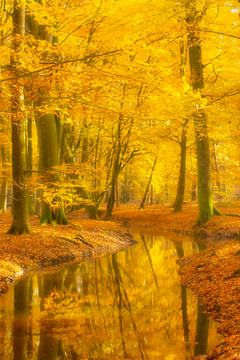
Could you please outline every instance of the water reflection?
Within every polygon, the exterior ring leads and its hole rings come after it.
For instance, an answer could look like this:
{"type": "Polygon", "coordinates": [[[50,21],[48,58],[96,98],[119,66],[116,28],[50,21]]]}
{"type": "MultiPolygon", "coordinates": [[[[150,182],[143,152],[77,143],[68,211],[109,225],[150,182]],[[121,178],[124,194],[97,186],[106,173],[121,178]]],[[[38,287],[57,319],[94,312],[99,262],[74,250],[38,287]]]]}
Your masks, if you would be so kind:
{"type": "Polygon", "coordinates": [[[142,235],[137,237],[139,244],[121,252],[62,269],[55,273],[36,273],[17,282],[4,297],[0,298],[0,358],[6,360],[52,360],[105,359],[150,359],[183,360],[190,359],[193,354],[202,354],[209,350],[208,339],[213,347],[217,340],[215,325],[209,321],[201,306],[187,289],[179,284],[177,258],[197,251],[195,243],[188,239],[182,242],[161,237],[146,237],[142,235]]]}

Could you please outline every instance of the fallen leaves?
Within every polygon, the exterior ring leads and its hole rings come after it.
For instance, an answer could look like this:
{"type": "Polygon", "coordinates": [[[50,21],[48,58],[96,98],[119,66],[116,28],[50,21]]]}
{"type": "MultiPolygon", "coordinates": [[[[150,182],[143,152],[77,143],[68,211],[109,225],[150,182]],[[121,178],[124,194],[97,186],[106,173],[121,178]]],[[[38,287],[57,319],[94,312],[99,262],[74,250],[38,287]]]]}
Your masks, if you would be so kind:
{"type": "Polygon", "coordinates": [[[183,283],[189,287],[199,296],[206,307],[207,312],[220,323],[218,330],[225,338],[223,343],[219,344],[213,354],[209,355],[206,359],[233,360],[239,359],[240,351],[240,294],[239,290],[240,284],[240,277],[233,274],[237,274],[240,266],[240,258],[234,254],[240,250],[240,242],[233,240],[228,240],[214,245],[212,244],[210,248],[202,252],[179,261],[180,265],[180,273],[183,283]]]}
{"type": "Polygon", "coordinates": [[[132,243],[132,239],[125,229],[118,224],[112,222],[94,221],[82,218],[81,212],[77,212],[71,215],[71,224],[67,226],[40,226],[37,217],[32,218],[33,228],[33,233],[20,236],[9,235],[5,233],[10,225],[11,219],[10,214],[0,214],[0,223],[2,222],[0,229],[0,295],[8,290],[8,283],[25,272],[39,267],[54,266],[71,261],[79,261],[91,256],[95,257],[107,253],[114,252],[127,246],[132,243]]]}

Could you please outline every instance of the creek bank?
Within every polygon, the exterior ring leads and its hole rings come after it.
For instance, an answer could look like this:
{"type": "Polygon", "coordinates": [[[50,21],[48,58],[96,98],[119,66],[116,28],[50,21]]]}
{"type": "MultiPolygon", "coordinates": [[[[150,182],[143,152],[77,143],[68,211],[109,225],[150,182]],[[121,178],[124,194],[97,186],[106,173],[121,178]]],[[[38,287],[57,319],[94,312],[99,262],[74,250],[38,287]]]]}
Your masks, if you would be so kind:
{"type": "Polygon", "coordinates": [[[82,218],[76,214],[71,215],[70,224],[66,226],[41,226],[37,217],[32,218],[32,233],[18,236],[6,234],[11,222],[11,216],[8,214],[0,214],[0,295],[4,294],[8,289],[10,283],[20,276],[27,272],[45,267],[53,267],[64,263],[73,262],[80,262],[89,257],[95,257],[118,251],[132,245],[134,241],[130,234],[119,224],[108,221],[87,220],[82,218]]]}
{"type": "MultiPolygon", "coordinates": [[[[182,213],[173,213],[171,208],[162,207],[157,209],[149,208],[145,210],[123,209],[114,213],[114,220],[124,223],[131,229],[137,228],[138,230],[154,234],[158,233],[161,234],[166,231],[195,236],[205,249],[199,253],[179,260],[180,267],[179,272],[183,284],[190,288],[201,300],[209,316],[213,318],[219,323],[218,332],[223,335],[224,339],[210,355],[194,357],[195,359],[216,360],[240,360],[240,250],[240,243],[239,239],[240,229],[240,218],[237,216],[217,216],[212,219],[205,225],[198,227],[194,227],[197,217],[197,208],[193,206],[186,206],[182,213]]],[[[230,214],[239,214],[239,208],[221,207],[222,212],[230,214]]]]}
{"type": "Polygon", "coordinates": [[[160,206],[155,208],[153,207],[149,207],[143,210],[139,210],[135,208],[123,208],[113,213],[113,220],[122,223],[126,226],[132,228],[136,228],[140,231],[141,230],[148,233],[160,234],[165,231],[206,239],[240,239],[240,204],[239,208],[235,208],[221,206],[218,207],[223,213],[229,215],[215,216],[208,223],[200,226],[195,226],[198,214],[198,209],[196,204],[185,204],[182,212],[178,213],[174,213],[172,207],[160,206]],[[235,214],[232,216],[229,214],[235,214]]]}
{"type": "MultiPolygon", "coordinates": [[[[218,332],[223,335],[224,339],[216,348],[213,353],[203,358],[210,360],[216,359],[221,360],[239,360],[240,358],[240,263],[240,242],[235,240],[227,240],[210,246],[205,250],[192,256],[179,260],[180,269],[179,271],[183,284],[192,289],[195,294],[200,298],[205,307],[207,313],[219,323],[218,332]]],[[[201,359],[200,356],[195,359],[201,359]]]]}

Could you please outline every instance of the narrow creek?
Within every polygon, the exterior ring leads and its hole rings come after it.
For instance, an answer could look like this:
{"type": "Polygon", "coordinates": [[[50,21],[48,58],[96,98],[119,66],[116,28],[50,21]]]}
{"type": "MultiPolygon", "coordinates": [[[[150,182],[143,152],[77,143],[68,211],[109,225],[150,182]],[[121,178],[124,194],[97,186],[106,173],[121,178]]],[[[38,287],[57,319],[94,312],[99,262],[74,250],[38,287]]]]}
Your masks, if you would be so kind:
{"type": "Polygon", "coordinates": [[[135,359],[188,360],[194,354],[204,354],[212,349],[219,340],[216,330],[216,324],[207,318],[200,303],[192,293],[180,284],[176,260],[180,257],[199,251],[196,243],[191,239],[187,238],[181,241],[171,236],[147,236],[135,234],[137,244],[123,251],[100,258],[90,259],[79,264],[64,267],[54,272],[34,272],[20,279],[12,286],[7,294],[0,298],[0,360],[67,360],[90,359],[135,359]]]}

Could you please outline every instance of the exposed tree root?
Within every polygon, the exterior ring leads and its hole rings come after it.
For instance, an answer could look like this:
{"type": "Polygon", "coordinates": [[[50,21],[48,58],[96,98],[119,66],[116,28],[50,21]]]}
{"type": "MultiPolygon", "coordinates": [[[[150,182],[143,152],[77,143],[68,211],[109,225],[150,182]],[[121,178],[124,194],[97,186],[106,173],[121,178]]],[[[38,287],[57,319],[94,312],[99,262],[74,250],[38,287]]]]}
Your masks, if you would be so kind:
{"type": "Polygon", "coordinates": [[[29,225],[25,224],[26,225],[17,226],[19,225],[12,224],[10,228],[7,232],[7,234],[18,235],[25,234],[29,234],[31,233],[31,229],[29,225]]]}

